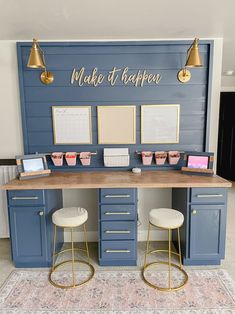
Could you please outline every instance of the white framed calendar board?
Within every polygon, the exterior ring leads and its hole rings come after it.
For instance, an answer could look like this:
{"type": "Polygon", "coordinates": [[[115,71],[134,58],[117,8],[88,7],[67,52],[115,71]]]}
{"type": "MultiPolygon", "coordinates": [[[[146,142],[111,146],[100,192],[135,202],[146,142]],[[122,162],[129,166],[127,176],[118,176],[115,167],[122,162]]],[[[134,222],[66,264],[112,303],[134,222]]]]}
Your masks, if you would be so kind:
{"type": "Polygon", "coordinates": [[[91,110],[91,106],[52,106],[52,116],[53,126],[54,140],[54,144],[92,144],[92,131],[91,110]]]}
{"type": "Polygon", "coordinates": [[[180,104],[161,104],[157,105],[141,105],[141,144],[155,144],[165,143],[169,144],[174,143],[179,143],[180,109],[180,104]]]}

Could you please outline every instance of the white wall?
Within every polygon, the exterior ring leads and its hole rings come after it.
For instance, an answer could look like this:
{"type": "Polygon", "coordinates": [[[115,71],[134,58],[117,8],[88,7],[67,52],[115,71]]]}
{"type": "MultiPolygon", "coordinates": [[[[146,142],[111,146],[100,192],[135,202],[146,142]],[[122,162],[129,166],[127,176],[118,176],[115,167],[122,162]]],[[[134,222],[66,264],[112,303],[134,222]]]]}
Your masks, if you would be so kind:
{"type": "Polygon", "coordinates": [[[20,110],[19,88],[18,85],[18,70],[16,50],[16,46],[15,41],[0,41],[0,89],[1,93],[0,110],[0,158],[15,158],[15,155],[23,153],[23,144],[21,127],[20,110]]]}
{"type": "MultiPolygon", "coordinates": [[[[0,41],[0,66],[1,72],[0,81],[1,91],[0,114],[0,158],[14,158],[16,154],[23,154],[23,144],[21,128],[20,105],[17,70],[16,46],[14,41],[0,41]]],[[[171,206],[171,189],[139,189],[138,194],[138,204],[139,230],[138,234],[139,240],[144,240],[146,236],[148,213],[149,209],[159,207],[167,207],[171,206]]],[[[216,152],[217,148],[218,120],[221,77],[222,55],[222,39],[215,39],[213,76],[212,81],[212,99],[210,129],[210,139],[209,146],[210,150],[216,152]]],[[[81,206],[87,208],[89,215],[89,219],[87,227],[88,231],[88,239],[93,241],[97,239],[97,190],[63,190],[64,202],[64,206],[81,206]]],[[[158,230],[157,235],[158,239],[166,239],[166,234],[158,230]]]]}

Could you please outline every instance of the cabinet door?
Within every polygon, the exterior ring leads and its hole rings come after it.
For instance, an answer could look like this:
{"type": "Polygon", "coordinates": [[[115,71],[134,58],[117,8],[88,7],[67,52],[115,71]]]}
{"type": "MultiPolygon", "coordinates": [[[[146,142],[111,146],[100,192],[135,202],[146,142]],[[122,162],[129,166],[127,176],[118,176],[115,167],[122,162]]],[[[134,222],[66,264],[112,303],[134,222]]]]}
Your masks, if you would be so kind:
{"type": "Polygon", "coordinates": [[[10,215],[10,223],[11,235],[12,247],[13,259],[16,266],[21,267],[32,267],[41,266],[43,261],[45,261],[47,257],[46,254],[47,250],[46,243],[46,230],[45,211],[45,207],[9,207],[10,215]]]}
{"type": "Polygon", "coordinates": [[[224,205],[191,205],[190,210],[190,249],[189,247],[190,254],[190,258],[195,259],[220,259],[224,257],[225,239],[226,217],[226,210],[224,205]]]}

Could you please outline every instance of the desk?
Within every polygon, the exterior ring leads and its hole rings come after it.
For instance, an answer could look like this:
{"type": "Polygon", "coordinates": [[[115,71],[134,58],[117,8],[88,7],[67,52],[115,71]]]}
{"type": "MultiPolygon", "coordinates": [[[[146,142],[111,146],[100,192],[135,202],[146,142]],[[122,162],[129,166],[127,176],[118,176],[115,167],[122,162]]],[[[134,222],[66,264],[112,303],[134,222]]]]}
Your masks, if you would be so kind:
{"type": "Polygon", "coordinates": [[[122,238],[116,238],[111,242],[101,236],[103,224],[116,222],[121,224],[123,220],[114,218],[104,222],[101,211],[108,205],[117,209],[124,206],[135,210],[129,221],[136,226],[136,188],[173,188],[172,201],[173,208],[180,210],[185,215],[185,223],[181,231],[183,260],[185,264],[195,265],[208,264],[219,264],[224,255],[226,226],[227,188],[231,187],[231,182],[217,176],[208,177],[204,176],[195,176],[183,174],[179,171],[143,171],[140,175],[125,171],[109,171],[105,172],[53,173],[48,177],[22,181],[15,179],[4,185],[2,189],[8,190],[8,200],[13,259],[17,267],[30,267],[49,266],[51,262],[51,254],[52,230],[51,215],[53,211],[63,206],[61,189],[80,189],[95,188],[99,189],[99,205],[100,209],[99,218],[99,256],[101,265],[134,265],[136,261],[136,245],[137,241],[136,228],[130,241],[122,238]],[[133,246],[135,252],[128,258],[124,257],[109,259],[102,254],[102,247],[108,243],[116,244],[120,242],[133,246]],[[128,195],[134,196],[128,201],[106,203],[101,199],[105,191],[120,193],[124,189],[128,190],[128,195]]]}
{"type": "Polygon", "coordinates": [[[136,174],[127,171],[93,172],[79,172],[75,173],[63,172],[53,172],[50,176],[34,179],[21,181],[17,179],[11,181],[2,187],[2,189],[9,190],[45,189],[65,189],[110,188],[181,188],[204,187],[222,187],[227,188],[233,186],[230,182],[216,175],[208,177],[209,176],[199,176],[184,174],[177,170],[175,171],[144,171],[140,174],[136,174]]]}

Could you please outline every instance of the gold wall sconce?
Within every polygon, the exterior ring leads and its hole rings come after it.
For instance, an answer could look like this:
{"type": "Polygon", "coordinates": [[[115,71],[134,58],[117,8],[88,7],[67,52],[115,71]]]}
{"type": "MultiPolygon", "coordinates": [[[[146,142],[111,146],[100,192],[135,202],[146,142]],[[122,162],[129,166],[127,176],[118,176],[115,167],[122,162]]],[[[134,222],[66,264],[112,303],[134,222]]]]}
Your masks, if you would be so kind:
{"type": "Polygon", "coordinates": [[[178,80],[183,83],[184,83],[188,82],[191,78],[191,74],[189,70],[186,68],[191,67],[202,67],[203,65],[202,63],[198,45],[199,38],[195,38],[192,44],[188,50],[187,51],[187,59],[184,68],[179,71],[177,75],[178,80]]]}
{"type": "Polygon", "coordinates": [[[46,70],[46,65],[43,51],[40,47],[38,41],[35,39],[33,39],[32,47],[30,53],[27,65],[27,67],[32,68],[38,69],[42,69],[44,70],[41,74],[40,76],[41,82],[47,85],[52,83],[54,81],[54,77],[53,73],[46,70]]]}

